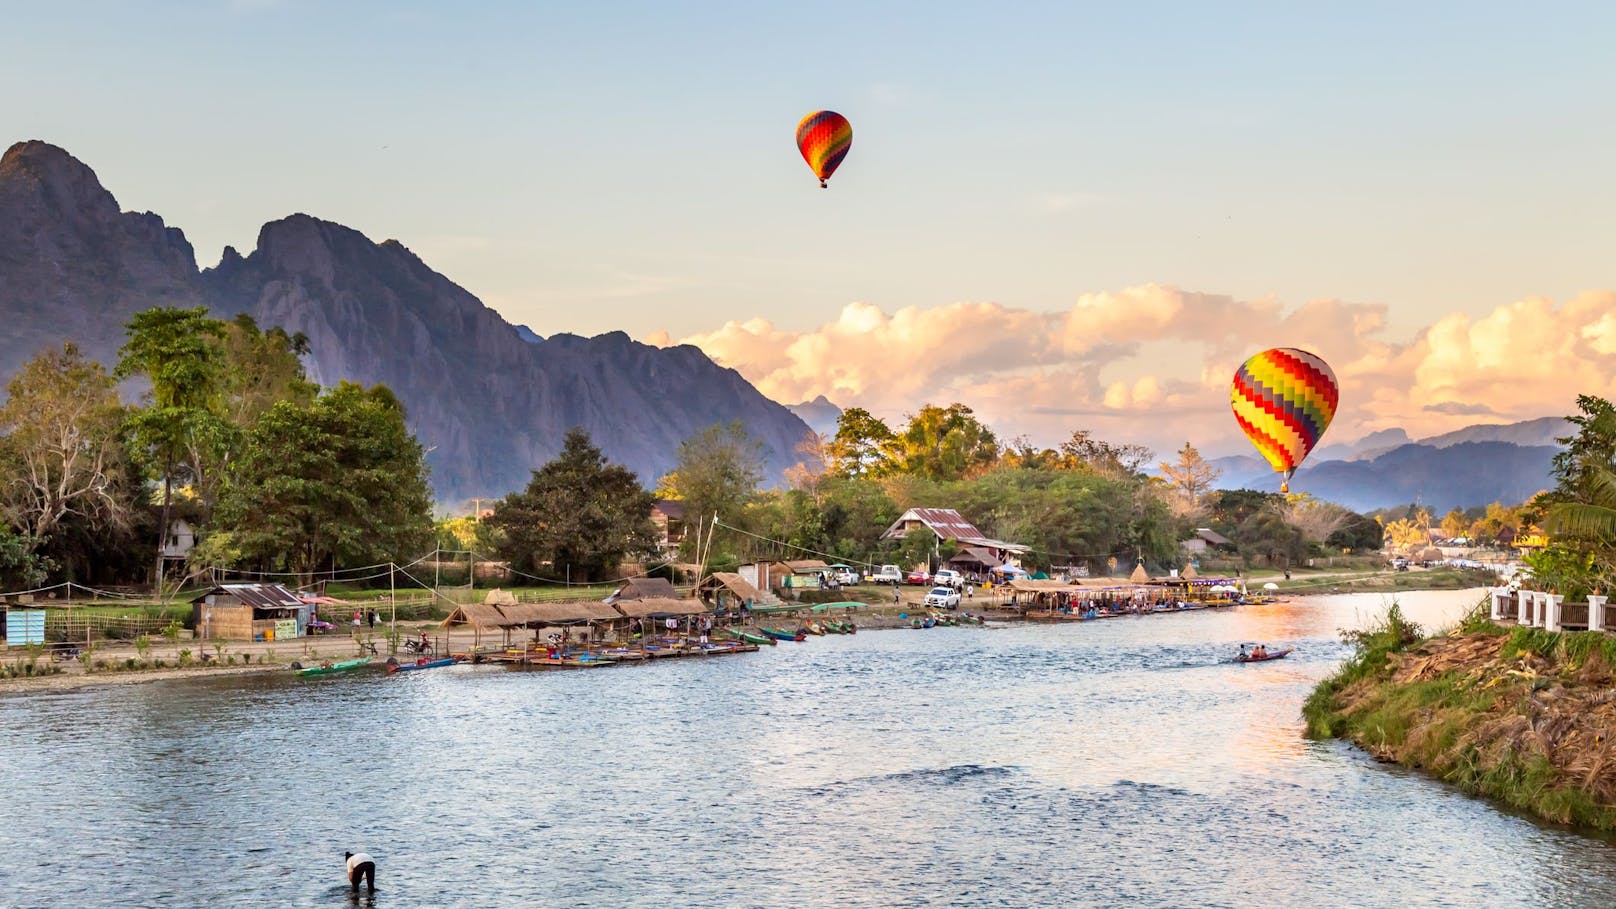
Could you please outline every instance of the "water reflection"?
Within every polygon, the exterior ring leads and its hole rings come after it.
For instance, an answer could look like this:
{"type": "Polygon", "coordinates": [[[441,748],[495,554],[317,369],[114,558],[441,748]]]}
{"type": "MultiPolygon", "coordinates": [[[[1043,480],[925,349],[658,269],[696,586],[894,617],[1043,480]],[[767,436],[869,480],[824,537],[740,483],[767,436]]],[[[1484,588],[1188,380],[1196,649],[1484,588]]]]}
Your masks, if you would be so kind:
{"type": "MultiPolygon", "coordinates": [[[[6,906],[349,905],[340,855],[361,848],[379,859],[377,906],[545,905],[688,906],[1583,906],[1616,898],[1616,857],[1609,843],[1534,824],[1338,745],[1301,740],[1297,708],[1308,687],[1346,654],[1336,629],[1380,614],[1380,597],[1321,597],[1243,611],[1100,621],[1058,628],[939,629],[824,638],[751,655],[580,673],[511,673],[467,667],[403,677],[239,678],[0,699],[0,757],[17,781],[0,834],[6,906]],[[1242,640],[1298,648],[1288,660],[1245,666],[1228,662],[1242,640]]],[[[1456,619],[1474,595],[1402,595],[1404,609],[1426,624],[1456,619]]]]}

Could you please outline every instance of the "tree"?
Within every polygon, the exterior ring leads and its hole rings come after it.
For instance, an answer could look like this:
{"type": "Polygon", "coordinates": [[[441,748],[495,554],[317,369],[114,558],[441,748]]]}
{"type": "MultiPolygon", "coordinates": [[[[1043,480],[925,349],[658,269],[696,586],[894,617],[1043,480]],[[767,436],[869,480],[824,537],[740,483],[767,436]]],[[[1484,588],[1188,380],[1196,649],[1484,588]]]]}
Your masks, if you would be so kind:
{"type": "Polygon", "coordinates": [[[894,469],[902,473],[935,480],[953,480],[979,475],[996,462],[999,455],[998,442],[993,433],[975,417],[973,411],[964,404],[955,403],[946,408],[928,404],[911,417],[906,427],[891,440],[890,447],[894,469]]]}
{"type": "Polygon", "coordinates": [[[319,385],[308,380],[301,358],[309,353],[309,341],[301,332],[291,336],[279,326],[262,331],[251,316],[243,313],[221,326],[221,345],[225,366],[221,375],[220,391],[222,416],[232,424],[243,429],[250,428],[260,416],[278,402],[287,401],[306,407],[319,394],[319,385]]]}
{"type": "Polygon", "coordinates": [[[347,564],[393,560],[415,554],[431,540],[431,502],[423,449],[406,427],[404,409],[390,390],[380,385],[367,389],[347,381],[303,407],[285,400],[267,410],[250,432],[220,503],[215,524],[232,533],[238,551],[265,564],[283,565],[307,579],[314,571],[347,564]]]}
{"type": "Polygon", "coordinates": [[[558,457],[534,471],[526,489],[502,499],[486,522],[505,532],[500,552],[517,570],[588,580],[610,577],[626,556],[650,554],[655,548],[655,531],[649,518],[655,499],[626,467],[610,464],[583,430],[575,428],[568,432],[558,457]]]}
{"type": "Polygon", "coordinates": [[[43,583],[52,567],[50,562],[31,550],[29,540],[5,527],[0,527],[0,585],[9,590],[28,589],[37,587],[43,583]]]}
{"type": "Polygon", "coordinates": [[[1604,399],[1580,394],[1578,404],[1581,414],[1566,418],[1579,428],[1574,435],[1558,440],[1567,447],[1554,457],[1552,473],[1557,486],[1533,500],[1532,509],[1543,514],[1543,527],[1551,539],[1550,545],[1527,560],[1541,580],[1553,575],[1561,594],[1581,596],[1593,587],[1608,588],[1616,578],[1616,407],[1604,399]]]}
{"type": "Polygon", "coordinates": [[[1379,522],[1360,514],[1353,514],[1336,530],[1326,538],[1326,544],[1343,550],[1363,552],[1377,550],[1383,545],[1383,527],[1379,522]]]}
{"type": "Polygon", "coordinates": [[[1085,469],[1105,475],[1118,477],[1139,476],[1142,466],[1151,460],[1153,453],[1148,447],[1134,444],[1114,444],[1094,437],[1086,430],[1076,430],[1068,440],[1059,445],[1066,469],[1085,469]]]}
{"type": "Polygon", "coordinates": [[[1212,484],[1221,473],[1219,469],[1208,463],[1191,443],[1187,442],[1179,451],[1177,462],[1161,462],[1158,468],[1177,492],[1184,513],[1194,513],[1200,506],[1202,496],[1210,490],[1212,484]]]}
{"type": "Polygon", "coordinates": [[[888,466],[888,450],[894,437],[892,430],[885,423],[862,408],[852,407],[840,413],[836,434],[825,444],[825,457],[827,472],[845,478],[882,475],[888,466]]]}
{"type": "MultiPolygon", "coordinates": [[[[713,424],[681,443],[675,468],[663,478],[659,486],[659,495],[684,500],[687,515],[699,520],[708,520],[716,513],[720,520],[735,526],[741,519],[745,506],[752,501],[763,476],[763,445],[749,435],[740,420],[724,424],[713,424]]],[[[685,537],[686,556],[692,553],[696,538],[694,534],[685,537]]],[[[726,542],[732,546],[737,542],[731,535],[726,542]]]]}
{"type": "Polygon", "coordinates": [[[70,516],[82,517],[92,529],[127,527],[131,505],[120,484],[125,463],[120,436],[126,413],[117,396],[114,381],[97,362],[85,359],[70,341],[58,350],[45,351],[26,364],[7,385],[8,400],[0,410],[0,458],[7,462],[4,487],[0,489],[0,509],[29,541],[30,550],[39,546],[70,516]]]}
{"type": "Polygon", "coordinates": [[[157,308],[137,313],[126,326],[128,341],[120,350],[121,358],[114,375],[119,379],[143,375],[151,384],[149,405],[136,412],[129,423],[131,437],[137,445],[149,452],[163,487],[156,551],[155,582],[161,587],[164,545],[168,536],[173,484],[185,466],[193,480],[202,470],[196,452],[218,446],[225,427],[212,411],[225,359],[218,342],[224,333],[221,323],[208,318],[205,306],[191,309],[157,308]]]}
{"type": "Polygon", "coordinates": [[[1306,493],[1289,494],[1278,507],[1282,517],[1302,534],[1304,540],[1310,543],[1322,543],[1354,516],[1351,511],[1339,505],[1319,500],[1306,493]]]}
{"type": "Polygon", "coordinates": [[[1306,544],[1300,531],[1288,524],[1277,510],[1264,510],[1247,518],[1236,531],[1235,541],[1244,562],[1249,568],[1256,559],[1265,559],[1270,566],[1277,565],[1289,566],[1306,558],[1306,544]]]}

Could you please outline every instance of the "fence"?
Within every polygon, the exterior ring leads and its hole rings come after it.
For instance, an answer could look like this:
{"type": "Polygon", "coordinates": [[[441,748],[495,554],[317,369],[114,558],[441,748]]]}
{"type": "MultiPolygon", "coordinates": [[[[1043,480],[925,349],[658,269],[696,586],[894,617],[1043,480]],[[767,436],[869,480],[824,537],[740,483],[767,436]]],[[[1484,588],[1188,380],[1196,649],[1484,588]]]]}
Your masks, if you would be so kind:
{"type": "Polygon", "coordinates": [[[1499,587],[1492,589],[1490,615],[1493,621],[1511,621],[1523,627],[1539,627],[1549,631],[1578,630],[1602,631],[1608,633],[1616,633],[1616,604],[1609,603],[1608,595],[1589,595],[1585,601],[1567,603],[1562,595],[1537,591],[1499,587]]]}

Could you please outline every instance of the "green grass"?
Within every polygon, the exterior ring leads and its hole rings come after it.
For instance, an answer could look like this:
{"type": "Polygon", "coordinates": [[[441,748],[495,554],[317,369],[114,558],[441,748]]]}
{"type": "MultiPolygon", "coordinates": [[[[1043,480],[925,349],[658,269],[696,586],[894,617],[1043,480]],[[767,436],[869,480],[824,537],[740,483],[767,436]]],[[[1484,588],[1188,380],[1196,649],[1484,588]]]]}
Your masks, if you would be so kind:
{"type": "MultiPolygon", "coordinates": [[[[1369,629],[1344,635],[1356,647],[1353,657],[1312,691],[1302,707],[1309,737],[1333,737],[1353,740],[1378,755],[1394,755],[1403,765],[1426,769],[1459,788],[1557,822],[1604,830],[1616,830],[1616,806],[1599,804],[1589,792],[1557,771],[1544,754],[1515,752],[1500,742],[1488,753],[1465,738],[1481,724],[1505,714],[1522,690],[1519,684],[1496,687],[1456,670],[1430,679],[1394,685],[1385,671],[1393,654],[1419,641],[1418,628],[1404,620],[1395,604],[1384,619],[1369,629]],[[1367,680],[1368,688],[1355,688],[1352,710],[1343,709],[1338,697],[1346,688],[1367,680]]],[[[1510,629],[1501,655],[1510,660],[1527,655],[1562,659],[1570,669],[1597,657],[1616,667],[1616,639],[1601,633],[1554,633],[1532,628],[1510,629]]],[[[1479,607],[1458,624],[1460,633],[1504,633],[1479,607]]]]}

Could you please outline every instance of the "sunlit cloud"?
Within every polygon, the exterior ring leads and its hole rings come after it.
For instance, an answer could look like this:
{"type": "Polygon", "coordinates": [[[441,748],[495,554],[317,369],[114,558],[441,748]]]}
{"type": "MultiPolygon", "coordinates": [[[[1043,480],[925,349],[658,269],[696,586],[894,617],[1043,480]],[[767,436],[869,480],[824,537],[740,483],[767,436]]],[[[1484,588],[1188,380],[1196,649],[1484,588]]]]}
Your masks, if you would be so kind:
{"type": "Polygon", "coordinates": [[[722,365],[735,368],[775,400],[793,404],[822,394],[841,406],[860,406],[894,421],[928,403],[965,402],[1006,438],[1024,436],[1038,444],[1053,444],[1081,427],[1115,440],[1141,442],[1164,452],[1191,440],[1212,454],[1243,450],[1244,443],[1228,414],[1228,380],[1245,356],[1271,346],[1310,349],[1331,363],[1342,386],[1342,403],[1329,439],[1346,442],[1378,429],[1401,427],[1417,438],[1480,422],[1507,422],[1571,412],[1577,393],[1616,395],[1616,292],[1590,292],[1560,305],[1539,297],[1506,304],[1481,317],[1447,314],[1410,338],[1387,338],[1387,306],[1321,298],[1290,306],[1271,298],[1244,300],[1161,285],[1084,294],[1064,311],[1038,312],[984,301],[891,311],[867,302],[847,303],[834,320],[807,331],[784,330],[765,318],[738,321],[676,340],[658,331],[651,342],[696,344],[722,365]]]}

